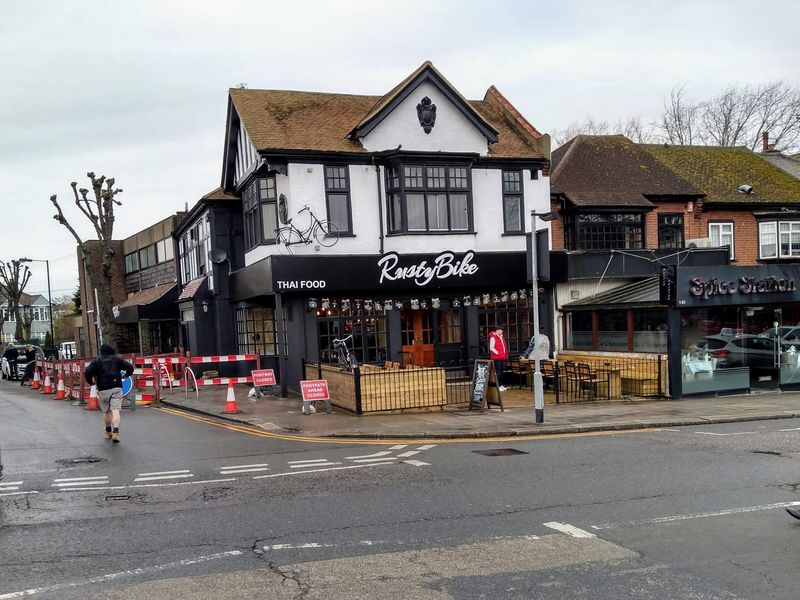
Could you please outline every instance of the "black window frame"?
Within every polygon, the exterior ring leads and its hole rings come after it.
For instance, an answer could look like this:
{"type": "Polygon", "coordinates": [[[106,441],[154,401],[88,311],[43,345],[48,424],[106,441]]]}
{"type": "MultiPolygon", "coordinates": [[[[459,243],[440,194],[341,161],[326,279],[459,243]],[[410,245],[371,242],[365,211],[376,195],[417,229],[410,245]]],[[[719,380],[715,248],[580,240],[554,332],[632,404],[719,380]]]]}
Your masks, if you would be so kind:
{"type": "Polygon", "coordinates": [[[501,171],[502,189],[502,202],[503,228],[504,234],[525,234],[525,222],[523,173],[521,169],[505,169],[501,171]],[[506,212],[507,202],[513,198],[519,198],[519,228],[515,229],[510,229],[507,219],[507,210],[506,212]],[[508,189],[511,183],[518,185],[518,191],[508,189]],[[507,176],[515,175],[517,179],[515,183],[507,179],[507,176]]]}
{"type": "Polygon", "coordinates": [[[245,247],[245,251],[249,251],[260,245],[274,245],[277,241],[277,233],[272,237],[265,236],[263,229],[264,224],[263,211],[270,207],[275,211],[276,231],[281,225],[278,213],[278,205],[279,195],[277,191],[277,184],[275,176],[255,177],[243,190],[242,195],[245,247]],[[271,189],[274,193],[274,197],[266,196],[262,193],[271,189]],[[262,189],[262,182],[272,182],[271,188],[267,183],[266,190],[262,189]]]}
{"type": "Polygon", "coordinates": [[[353,223],[351,193],[349,171],[349,165],[342,165],[330,164],[323,167],[323,171],[325,183],[325,192],[326,212],[328,221],[333,222],[338,228],[338,235],[353,235],[353,223]],[[345,197],[347,213],[347,226],[345,227],[331,219],[330,200],[331,195],[345,197]],[[329,175],[329,169],[342,170],[344,178],[329,175]],[[343,180],[344,182],[344,187],[337,187],[329,185],[333,180],[343,180]]]}
{"type": "Polygon", "coordinates": [[[474,234],[474,228],[471,167],[468,163],[448,162],[391,162],[385,170],[387,214],[387,235],[437,235],[474,234]],[[429,196],[445,195],[446,202],[447,229],[431,229],[429,196]],[[422,195],[424,204],[425,229],[409,229],[408,212],[408,194],[422,195]],[[454,230],[452,215],[453,210],[451,197],[462,194],[466,199],[466,228],[454,230]],[[410,175],[409,179],[420,180],[422,185],[408,185],[405,168],[420,168],[422,173],[410,175]],[[441,177],[430,173],[429,169],[444,169],[444,186],[430,184],[431,180],[437,180],[441,177]],[[463,182],[463,187],[455,186],[456,181],[463,182]]]}
{"type": "MultiPolygon", "coordinates": [[[[564,225],[565,245],[567,250],[595,250],[599,251],[617,249],[643,249],[647,248],[645,213],[640,211],[586,211],[571,213],[564,216],[564,225]],[[594,227],[606,227],[607,243],[586,244],[584,231],[594,227]],[[615,244],[615,239],[624,238],[626,229],[639,229],[639,243],[633,245],[615,244]],[[624,217],[632,217],[639,221],[634,225],[630,225],[634,221],[625,222],[624,217]],[[595,217],[593,224],[587,224],[584,220],[590,217],[595,217]]],[[[598,240],[602,240],[603,232],[593,234],[598,240]]]]}
{"type": "Polygon", "coordinates": [[[669,212],[658,212],[657,217],[658,243],[658,249],[683,249],[685,246],[685,222],[683,213],[669,212]],[[676,238],[678,242],[671,244],[667,244],[664,235],[671,232],[680,234],[676,238]],[[680,224],[668,223],[666,220],[680,218],[680,224]]]}
{"type": "Polygon", "coordinates": [[[127,274],[139,271],[140,269],[139,262],[139,258],[138,251],[134,251],[124,256],[125,268],[125,273],[127,274]],[[133,264],[135,260],[135,265],[133,264]]]}

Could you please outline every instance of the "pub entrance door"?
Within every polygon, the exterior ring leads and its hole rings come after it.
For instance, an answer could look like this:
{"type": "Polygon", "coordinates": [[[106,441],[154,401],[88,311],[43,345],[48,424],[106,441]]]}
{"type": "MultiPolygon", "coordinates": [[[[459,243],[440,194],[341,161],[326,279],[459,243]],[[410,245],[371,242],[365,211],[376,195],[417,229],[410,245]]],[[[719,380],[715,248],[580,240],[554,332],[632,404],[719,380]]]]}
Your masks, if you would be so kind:
{"type": "Polygon", "coordinates": [[[420,366],[432,365],[435,361],[434,338],[434,323],[432,310],[418,310],[416,311],[403,311],[401,316],[402,322],[401,330],[402,340],[402,351],[404,364],[410,364],[420,366]]]}

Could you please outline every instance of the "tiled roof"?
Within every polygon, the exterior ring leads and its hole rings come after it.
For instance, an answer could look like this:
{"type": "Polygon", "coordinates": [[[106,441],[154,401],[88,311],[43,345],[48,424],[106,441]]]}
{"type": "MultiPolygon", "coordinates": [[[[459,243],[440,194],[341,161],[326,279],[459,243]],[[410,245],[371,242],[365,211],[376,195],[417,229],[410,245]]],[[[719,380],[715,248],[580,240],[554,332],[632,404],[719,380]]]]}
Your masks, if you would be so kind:
{"type": "Polygon", "coordinates": [[[219,187],[214,190],[208,193],[201,198],[201,201],[206,200],[216,201],[225,200],[238,201],[242,199],[237,196],[224,192],[222,188],[219,187]]]}
{"type": "Polygon", "coordinates": [[[552,156],[551,187],[553,192],[564,194],[576,206],[653,206],[648,197],[667,196],[700,195],[699,190],[667,168],[623,135],[596,136],[580,135],[554,151],[552,156]]]}
{"type": "Polygon", "coordinates": [[[119,304],[120,308],[139,305],[146,305],[156,301],[168,292],[174,288],[177,284],[167,284],[139,291],[129,295],[126,300],[119,304]]]}
{"type": "Polygon", "coordinates": [[[202,276],[191,281],[184,287],[179,296],[177,300],[179,302],[193,299],[195,295],[201,287],[206,280],[206,276],[202,276]]]}
{"type": "Polygon", "coordinates": [[[682,146],[653,144],[639,145],[675,173],[688,180],[706,195],[705,202],[718,202],[738,204],[767,204],[800,203],[800,180],[766,161],[759,155],[744,147],[682,146]],[[752,186],[752,193],[743,193],[737,190],[742,185],[752,186]]]}
{"type": "MultiPolygon", "coordinates": [[[[250,138],[259,151],[276,151],[367,152],[359,141],[348,139],[348,135],[357,125],[370,119],[395,97],[400,89],[429,64],[425,63],[385,96],[335,94],[331,93],[245,89],[236,88],[229,91],[233,105],[250,138]]],[[[549,152],[549,147],[535,139],[541,136],[493,86],[482,101],[465,101],[479,116],[498,132],[498,142],[490,145],[489,156],[502,157],[544,158],[549,152]]]]}
{"type": "Polygon", "coordinates": [[[759,156],[770,163],[780,168],[796,178],[800,178],[800,160],[795,158],[778,153],[773,154],[767,153],[758,154],[759,156]]]}

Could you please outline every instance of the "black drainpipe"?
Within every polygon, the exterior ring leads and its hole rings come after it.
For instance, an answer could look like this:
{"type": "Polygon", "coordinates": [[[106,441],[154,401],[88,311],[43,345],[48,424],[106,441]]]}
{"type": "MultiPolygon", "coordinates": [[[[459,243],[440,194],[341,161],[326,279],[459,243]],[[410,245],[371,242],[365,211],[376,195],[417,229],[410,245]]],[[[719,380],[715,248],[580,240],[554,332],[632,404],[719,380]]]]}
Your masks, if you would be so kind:
{"type": "Polygon", "coordinates": [[[378,205],[379,211],[379,229],[380,233],[379,237],[380,243],[380,248],[379,252],[382,256],[384,252],[384,230],[383,225],[382,202],[382,190],[380,174],[380,167],[376,164],[374,154],[372,157],[372,163],[375,169],[377,189],[379,201],[378,205]]]}

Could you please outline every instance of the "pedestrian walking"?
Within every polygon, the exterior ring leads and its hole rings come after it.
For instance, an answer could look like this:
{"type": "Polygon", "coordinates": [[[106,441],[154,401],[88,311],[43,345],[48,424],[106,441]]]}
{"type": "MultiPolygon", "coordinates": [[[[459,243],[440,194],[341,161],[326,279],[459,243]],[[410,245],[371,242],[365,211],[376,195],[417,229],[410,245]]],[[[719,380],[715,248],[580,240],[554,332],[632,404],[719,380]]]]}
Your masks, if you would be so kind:
{"type": "Polygon", "coordinates": [[[36,350],[33,346],[28,344],[24,353],[24,359],[27,363],[22,377],[20,381],[20,386],[24,386],[26,381],[33,379],[34,373],[36,366],[36,350]]]}
{"type": "Polygon", "coordinates": [[[15,380],[18,376],[18,368],[17,361],[19,357],[19,351],[10,343],[6,348],[2,357],[6,359],[8,365],[9,371],[9,378],[15,380]]]}
{"type": "Polygon", "coordinates": [[[504,362],[508,360],[508,349],[504,335],[503,328],[495,325],[489,333],[489,346],[490,358],[494,361],[496,380],[498,388],[501,392],[506,390],[506,386],[502,385],[504,362]]]}
{"type": "Polygon", "coordinates": [[[131,377],[134,371],[133,365],[117,356],[113,347],[108,344],[102,344],[100,350],[100,356],[92,361],[86,369],[85,374],[87,383],[97,386],[98,401],[100,405],[105,426],[105,435],[115,443],[119,442],[120,413],[122,400],[122,372],[127,377],[131,377]]]}

